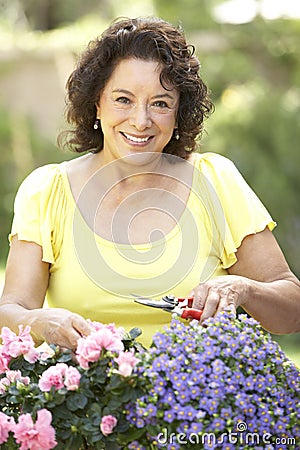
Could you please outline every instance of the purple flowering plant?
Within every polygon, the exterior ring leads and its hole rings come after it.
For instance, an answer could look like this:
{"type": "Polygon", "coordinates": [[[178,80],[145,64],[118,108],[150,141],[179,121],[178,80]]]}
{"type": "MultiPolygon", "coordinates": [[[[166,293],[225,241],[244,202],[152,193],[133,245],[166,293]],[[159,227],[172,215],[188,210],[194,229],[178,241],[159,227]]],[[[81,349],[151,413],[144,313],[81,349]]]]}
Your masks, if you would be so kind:
{"type": "Polygon", "coordinates": [[[254,449],[280,450],[300,448],[299,436],[300,396],[300,373],[268,333],[253,319],[242,313],[236,318],[229,312],[224,312],[214,318],[208,319],[203,326],[196,321],[182,323],[180,319],[173,318],[169,326],[154,335],[151,347],[145,350],[136,340],[140,330],[134,329],[128,335],[113,325],[105,325],[93,322],[94,331],[91,335],[79,340],[75,358],[72,354],[53,346],[35,348],[28,328],[21,328],[18,336],[6,328],[2,329],[0,351],[0,447],[4,450],[45,450],[56,449],[75,450],[132,449],[141,450],[193,448],[230,450],[237,449],[254,449]]]}
{"type": "Polygon", "coordinates": [[[300,449],[300,371],[287,357],[269,333],[265,332],[257,321],[243,313],[236,318],[229,312],[223,312],[215,318],[207,319],[204,327],[194,320],[188,327],[178,319],[174,319],[165,331],[155,334],[146,367],[138,365],[137,370],[145,377],[151,379],[151,389],[128,409],[128,420],[134,425],[132,429],[133,435],[128,448],[137,450],[163,448],[170,450],[195,448],[231,450],[264,449],[273,450],[300,449]]]}

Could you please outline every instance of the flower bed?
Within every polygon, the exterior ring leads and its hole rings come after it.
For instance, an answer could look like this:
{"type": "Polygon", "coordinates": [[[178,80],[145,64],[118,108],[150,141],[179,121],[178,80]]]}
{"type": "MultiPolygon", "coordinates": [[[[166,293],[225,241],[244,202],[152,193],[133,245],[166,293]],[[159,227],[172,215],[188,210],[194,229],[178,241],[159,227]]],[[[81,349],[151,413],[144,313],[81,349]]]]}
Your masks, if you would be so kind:
{"type": "Polygon", "coordinates": [[[0,443],[2,450],[99,449],[145,449],[166,448],[172,450],[183,448],[224,449],[300,449],[299,435],[300,397],[300,372],[256,321],[242,314],[236,319],[226,312],[200,326],[194,321],[187,325],[175,318],[163,332],[155,334],[151,348],[146,350],[134,340],[138,333],[135,329],[128,335],[113,326],[91,322],[94,330],[90,336],[79,340],[75,359],[70,352],[60,352],[58,348],[46,346],[36,349],[31,338],[29,328],[21,328],[18,337],[7,328],[2,329],[0,355],[0,443]]]}

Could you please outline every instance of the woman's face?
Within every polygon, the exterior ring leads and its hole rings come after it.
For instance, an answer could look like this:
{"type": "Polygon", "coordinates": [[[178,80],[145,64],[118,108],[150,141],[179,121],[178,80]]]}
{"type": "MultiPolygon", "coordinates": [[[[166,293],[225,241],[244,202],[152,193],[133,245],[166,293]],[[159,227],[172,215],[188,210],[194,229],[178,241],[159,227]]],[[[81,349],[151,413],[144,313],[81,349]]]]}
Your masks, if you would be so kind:
{"type": "Polygon", "coordinates": [[[172,136],[175,127],[179,101],[179,93],[170,86],[170,90],[166,90],[161,84],[159,78],[161,71],[161,66],[156,62],[151,60],[147,61],[131,58],[120,61],[113,72],[102,93],[97,108],[97,117],[101,119],[101,124],[104,137],[103,151],[106,159],[111,160],[141,152],[162,152],[172,136]]]}

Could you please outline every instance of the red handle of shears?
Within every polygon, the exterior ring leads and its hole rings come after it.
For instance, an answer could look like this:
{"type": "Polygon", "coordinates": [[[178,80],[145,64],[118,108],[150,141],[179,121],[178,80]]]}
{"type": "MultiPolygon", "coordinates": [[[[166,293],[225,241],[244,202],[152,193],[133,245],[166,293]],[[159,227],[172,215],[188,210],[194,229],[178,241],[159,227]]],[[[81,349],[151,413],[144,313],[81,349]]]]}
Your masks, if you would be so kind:
{"type": "Polygon", "coordinates": [[[177,299],[178,301],[179,307],[181,303],[184,303],[188,308],[192,308],[192,304],[193,304],[194,297],[178,297],[177,299]]]}
{"type": "Polygon", "coordinates": [[[184,308],[183,310],[182,308],[181,318],[186,319],[195,319],[199,321],[203,312],[202,310],[198,310],[190,308],[184,308]]]}

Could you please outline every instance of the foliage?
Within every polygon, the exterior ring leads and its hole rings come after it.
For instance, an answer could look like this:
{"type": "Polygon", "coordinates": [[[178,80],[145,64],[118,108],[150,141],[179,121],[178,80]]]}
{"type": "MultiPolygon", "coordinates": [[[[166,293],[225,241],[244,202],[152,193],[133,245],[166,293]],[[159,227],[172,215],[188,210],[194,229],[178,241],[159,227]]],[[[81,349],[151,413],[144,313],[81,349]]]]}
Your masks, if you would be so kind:
{"type": "Polygon", "coordinates": [[[155,7],[158,15],[173,23],[175,25],[180,25],[189,32],[195,30],[201,30],[204,28],[211,28],[216,26],[216,25],[212,17],[211,11],[213,4],[211,0],[189,0],[188,4],[185,0],[174,0],[171,2],[167,0],[154,0],[155,7]]]}
{"type": "Polygon", "coordinates": [[[18,187],[25,177],[35,168],[41,165],[56,161],[57,162],[70,158],[70,156],[58,151],[54,144],[37,132],[35,126],[27,117],[13,116],[0,107],[0,135],[1,149],[0,172],[0,192],[1,196],[0,209],[0,217],[1,221],[0,234],[0,263],[4,263],[6,259],[8,250],[8,235],[11,225],[13,213],[14,198],[18,187]]]}
{"type": "Polygon", "coordinates": [[[152,449],[157,448],[178,449],[183,441],[186,449],[201,444],[203,449],[248,449],[253,448],[253,441],[248,439],[268,439],[269,449],[274,449],[274,438],[281,438],[293,444],[281,448],[292,449],[299,435],[300,393],[300,373],[272,339],[255,320],[242,314],[236,319],[228,311],[208,320],[201,327],[196,320],[187,325],[174,318],[169,326],[154,335],[152,346],[147,351],[133,339],[140,333],[134,330],[127,337],[113,326],[92,322],[93,334],[79,340],[75,360],[70,352],[60,352],[58,348],[35,349],[27,327],[17,336],[7,328],[2,329],[2,345],[0,349],[0,399],[0,442],[2,450],[81,449],[152,449]]]}
{"type": "Polygon", "coordinates": [[[250,83],[246,85],[231,85],[224,92],[215,115],[209,135],[210,145],[236,162],[238,168],[269,210],[274,219],[278,224],[278,228],[274,231],[280,243],[293,270],[299,274],[298,259],[298,250],[300,246],[299,228],[300,206],[296,193],[300,191],[300,181],[297,168],[300,162],[297,142],[300,138],[300,92],[293,88],[284,93],[278,92],[272,94],[271,89],[264,89],[257,84],[250,83]],[[266,95],[270,96],[268,102],[264,101],[266,95]]]}
{"type": "Polygon", "coordinates": [[[33,30],[51,30],[60,27],[78,20],[84,15],[94,13],[94,14],[101,13],[102,17],[111,18],[112,12],[112,6],[110,0],[86,0],[83,2],[80,0],[63,1],[57,0],[44,0],[40,3],[33,0],[2,0],[1,4],[3,17],[7,16],[15,20],[16,27],[27,27],[33,30]]]}

